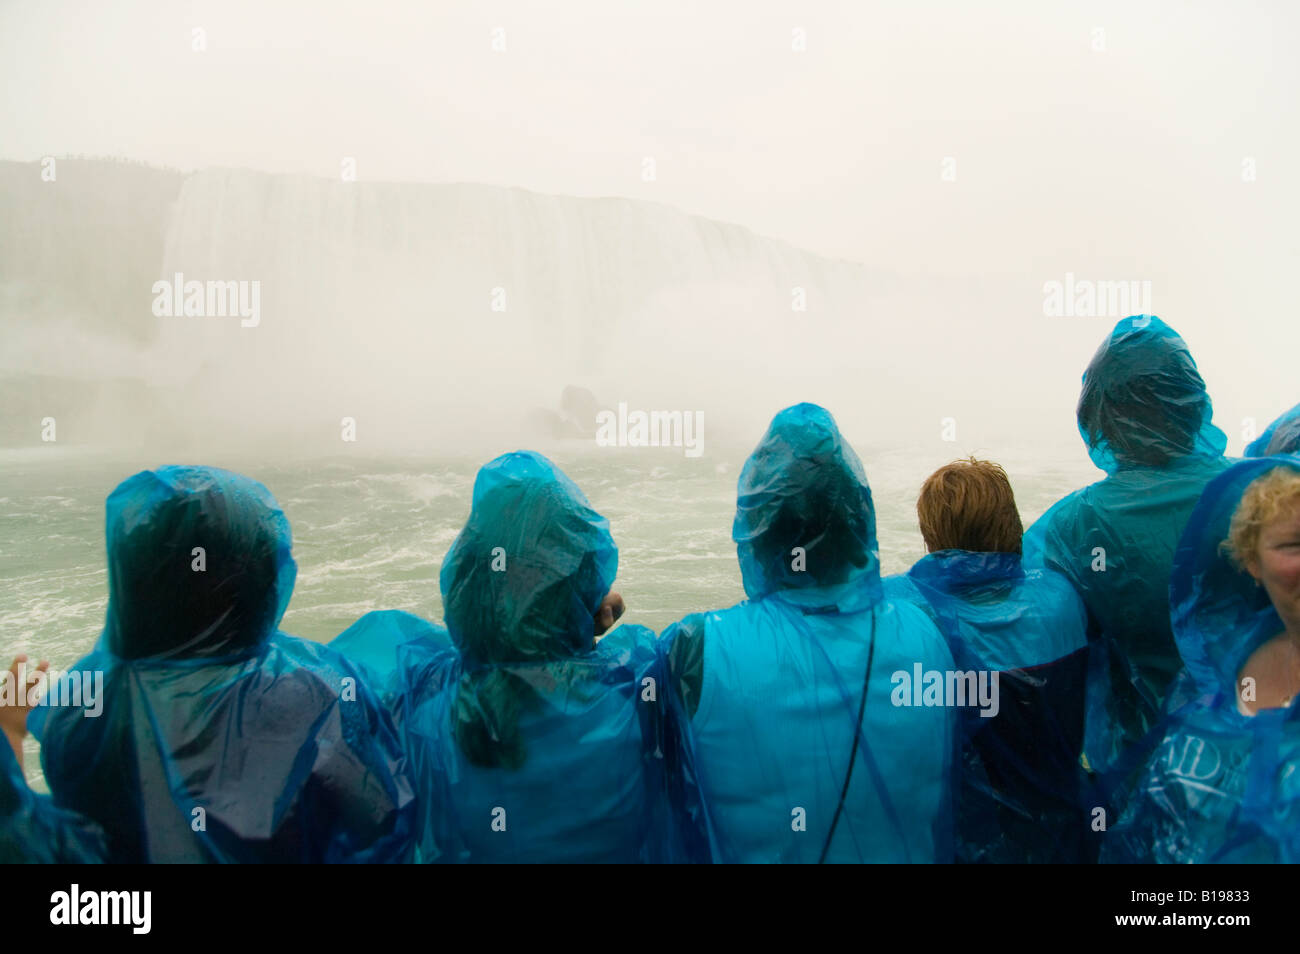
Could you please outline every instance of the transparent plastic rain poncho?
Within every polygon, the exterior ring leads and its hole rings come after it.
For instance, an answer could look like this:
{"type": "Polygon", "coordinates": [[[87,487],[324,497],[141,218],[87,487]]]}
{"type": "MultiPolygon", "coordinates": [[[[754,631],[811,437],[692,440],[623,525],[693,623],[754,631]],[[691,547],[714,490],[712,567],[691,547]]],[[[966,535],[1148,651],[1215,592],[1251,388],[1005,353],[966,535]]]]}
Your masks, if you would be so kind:
{"type": "Polygon", "coordinates": [[[882,601],[873,503],[863,468],[826,409],[804,403],[779,412],[740,474],[734,532],[747,600],[729,609],[689,616],[666,630],[660,647],[669,657],[674,804],[717,862],[932,862],[952,860],[951,771],[955,739],[955,710],[899,688],[903,679],[952,669],[952,658],[935,624],[915,605],[882,601]]]}
{"type": "Polygon", "coordinates": [[[28,786],[16,759],[8,744],[0,740],[0,794],[0,863],[96,863],[106,860],[107,850],[104,832],[96,825],[77,813],[57,808],[50,797],[33,792],[28,786]]]}
{"type": "Polygon", "coordinates": [[[1103,862],[1300,862],[1300,697],[1287,709],[1263,709],[1253,718],[1239,712],[1236,691],[1237,676],[1252,652],[1285,629],[1266,592],[1247,572],[1237,569],[1219,545],[1227,538],[1231,518],[1248,484],[1278,465],[1300,470],[1300,456],[1243,460],[1209,484],[1191,518],[1177,550],[1171,587],[1171,611],[1174,630],[1192,688],[1185,703],[1169,715],[1159,744],[1126,797],[1119,798],[1122,814],[1105,835],[1103,862]]]}
{"type": "Polygon", "coordinates": [[[884,579],[886,598],[914,602],[928,612],[945,635],[958,671],[998,674],[993,706],[978,706],[973,698],[961,711],[962,745],[955,797],[956,860],[966,863],[1074,863],[1094,857],[1083,803],[1084,781],[1079,759],[1083,747],[1084,698],[1087,670],[1087,623],[1085,607],[1067,580],[1048,569],[1024,570],[1019,553],[943,550],[926,555],[905,574],[884,579]]]}
{"type": "Polygon", "coordinates": [[[251,479],[213,468],[165,467],[126,479],[107,500],[108,600],[107,624],[95,648],[62,679],[65,685],[87,673],[102,672],[102,712],[95,717],[85,705],[54,705],[54,687],[28,719],[41,744],[44,772],[56,803],[97,821],[108,835],[110,860],[126,862],[311,862],[402,861],[410,856],[415,801],[392,720],[354,668],[331,648],[277,632],[296,578],[288,521],[266,488],[251,479]]]}
{"type": "Polygon", "coordinates": [[[1263,433],[1246,447],[1244,456],[1252,458],[1300,453],[1300,403],[1272,422],[1263,433]]]}
{"type": "Polygon", "coordinates": [[[593,616],[614,582],[619,557],[606,519],[593,510],[579,488],[545,457],[520,451],[494,459],[477,474],[469,520],[445,558],[440,575],[447,631],[402,613],[369,614],[331,644],[366,666],[384,688],[398,717],[416,776],[421,810],[419,860],[434,862],[625,862],[673,860],[665,795],[655,635],[645,627],[623,624],[595,643],[593,616]]]}
{"type": "Polygon", "coordinates": [[[1068,577],[1084,600],[1092,626],[1085,753],[1089,766],[1100,773],[1118,769],[1120,754],[1144,738],[1158,720],[1167,689],[1181,665],[1168,620],[1168,581],[1174,550],[1185,523],[1207,482],[1228,465],[1223,455],[1227,437],[1211,423],[1212,404],[1185,342],[1156,316],[1133,316],[1121,320],[1093,357],[1085,373],[1077,411],[1078,425],[1093,463],[1107,473],[1106,478],[1061,499],[1025,533],[1025,566],[1045,565],[1068,577]]]}

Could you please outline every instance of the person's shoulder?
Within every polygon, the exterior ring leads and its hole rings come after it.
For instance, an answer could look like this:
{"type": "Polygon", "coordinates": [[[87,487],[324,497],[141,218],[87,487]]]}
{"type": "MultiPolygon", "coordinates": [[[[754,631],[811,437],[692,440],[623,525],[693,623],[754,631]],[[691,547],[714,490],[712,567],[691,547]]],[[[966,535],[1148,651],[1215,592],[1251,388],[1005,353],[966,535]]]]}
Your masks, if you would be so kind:
{"type": "Polygon", "coordinates": [[[347,666],[347,661],[343,655],[324,643],[296,636],[277,630],[266,642],[262,655],[264,660],[282,658],[306,664],[317,664],[322,667],[347,666]]]}
{"type": "Polygon", "coordinates": [[[629,623],[621,623],[596,642],[595,652],[598,657],[616,658],[622,662],[637,658],[649,658],[654,656],[658,639],[654,631],[644,625],[629,623]]]}
{"type": "Polygon", "coordinates": [[[717,612],[698,612],[690,614],[671,624],[658,636],[657,647],[660,654],[667,658],[672,669],[677,672],[691,670],[702,665],[706,633],[708,629],[708,619],[717,612]]]}
{"type": "Polygon", "coordinates": [[[736,623],[755,613],[765,602],[744,600],[729,607],[692,613],[669,625],[659,636],[660,642],[666,645],[671,645],[679,641],[686,642],[702,642],[706,633],[711,630],[725,629],[725,623],[736,623]]]}
{"type": "Polygon", "coordinates": [[[886,596],[876,603],[872,610],[879,620],[887,621],[906,626],[918,626],[928,630],[934,628],[933,618],[928,608],[928,604],[919,590],[913,588],[916,596],[906,596],[899,594],[886,596]]]}
{"type": "MultiPolygon", "coordinates": [[[[1254,649],[1245,659],[1236,675],[1236,680],[1239,686],[1247,679],[1252,679],[1256,685],[1271,686],[1280,673],[1287,672],[1291,654],[1288,637],[1285,632],[1265,641],[1254,649]]],[[[1254,709],[1246,707],[1240,693],[1236,693],[1239,711],[1246,715],[1255,715],[1254,709]]]]}
{"type": "MultiPolygon", "coordinates": [[[[889,604],[918,610],[932,622],[937,620],[936,612],[931,600],[928,586],[920,585],[908,572],[882,578],[882,597],[878,605],[889,604]]],[[[904,615],[907,616],[908,610],[904,610],[904,615]]]]}
{"type": "Polygon", "coordinates": [[[1059,604],[1063,608],[1083,607],[1082,600],[1072,582],[1062,573],[1053,567],[1042,566],[1025,568],[1024,575],[1023,588],[1032,594],[1037,601],[1059,604]]]}
{"type": "Polygon", "coordinates": [[[1052,538],[1056,535],[1069,532],[1069,526],[1077,521],[1079,510],[1095,504],[1098,493],[1105,493],[1099,488],[1110,478],[1106,477],[1070,492],[1059,499],[1028,526],[1023,535],[1024,553],[1027,565],[1036,565],[1053,546],[1052,538]]]}
{"type": "Polygon", "coordinates": [[[300,679],[318,681],[329,693],[378,705],[378,695],[384,688],[383,679],[331,645],[279,632],[270,638],[260,663],[262,669],[278,677],[291,676],[300,679]]]}
{"type": "Polygon", "coordinates": [[[887,601],[898,601],[914,603],[922,602],[924,598],[919,589],[906,572],[882,577],[881,582],[883,599],[887,601]]]}
{"type": "Polygon", "coordinates": [[[951,665],[951,654],[946,640],[935,619],[929,611],[916,603],[900,600],[881,600],[873,609],[877,624],[877,631],[884,641],[881,645],[887,645],[904,655],[914,654],[916,661],[940,666],[951,665]]]}
{"type": "Polygon", "coordinates": [[[1113,475],[1103,474],[1096,479],[1064,494],[1051,505],[1047,509],[1035,523],[1052,518],[1058,513],[1068,510],[1101,491],[1108,482],[1112,481],[1113,475]]]}
{"type": "Polygon", "coordinates": [[[1064,519],[1081,508],[1094,506],[1116,493],[1124,492],[1118,475],[1123,473],[1122,471],[1115,474],[1108,474],[1062,497],[1043,517],[1052,516],[1054,520],[1064,519]]]}
{"type": "Polygon", "coordinates": [[[1247,657],[1242,668],[1243,672],[1249,669],[1272,663],[1288,648],[1288,637],[1284,632],[1266,640],[1256,647],[1247,657]]]}
{"type": "Polygon", "coordinates": [[[290,680],[319,683],[330,694],[343,693],[350,685],[344,681],[352,678],[354,685],[369,686],[360,669],[356,667],[342,654],[325,644],[277,631],[267,642],[255,662],[256,668],[267,678],[279,681],[290,680]]]}
{"type": "Polygon", "coordinates": [[[392,664],[400,648],[408,646],[420,646],[435,650],[452,647],[452,642],[446,628],[415,615],[401,610],[383,610],[370,612],[361,617],[331,641],[329,645],[350,658],[361,659],[380,669],[392,664]]]}
{"type": "MultiPolygon", "coordinates": [[[[1018,597],[1031,618],[1037,621],[1042,638],[1036,652],[1054,651],[1058,658],[1070,655],[1085,647],[1087,643],[1088,615],[1087,607],[1075,586],[1065,575],[1051,567],[1026,569],[1023,581],[1018,588],[1018,597]]],[[[1022,650],[1033,652],[1027,645],[1022,650]]]]}
{"type": "Polygon", "coordinates": [[[1222,455],[1215,456],[1205,455],[1198,455],[1187,458],[1180,463],[1180,469],[1193,473],[1216,475],[1230,468],[1235,464],[1240,462],[1240,458],[1232,458],[1222,455]]]}
{"type": "Polygon", "coordinates": [[[709,611],[688,614],[667,627],[660,636],[660,640],[671,640],[676,637],[681,636],[688,638],[702,636],[706,628],[708,617],[714,616],[723,611],[709,611]]]}

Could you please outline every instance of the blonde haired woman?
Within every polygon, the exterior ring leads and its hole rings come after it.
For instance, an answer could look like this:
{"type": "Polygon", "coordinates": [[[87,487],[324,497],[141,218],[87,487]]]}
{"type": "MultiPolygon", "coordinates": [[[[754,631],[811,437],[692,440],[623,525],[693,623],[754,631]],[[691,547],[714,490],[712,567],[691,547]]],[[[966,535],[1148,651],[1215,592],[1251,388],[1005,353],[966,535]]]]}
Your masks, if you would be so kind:
{"type": "Polygon", "coordinates": [[[1235,564],[1247,572],[1267,595],[1272,608],[1281,621],[1282,630],[1253,651],[1240,672],[1237,691],[1239,707],[1245,715],[1254,715],[1262,709],[1288,708],[1300,689],[1300,471],[1288,466],[1276,466],[1249,484],[1234,515],[1225,548],[1235,564]]]}
{"type": "Polygon", "coordinates": [[[1207,486],[1188,524],[1175,557],[1171,588],[1171,622],[1185,666],[1190,701],[1168,716],[1163,739],[1132,792],[1118,824],[1111,827],[1102,859],[1112,861],[1242,861],[1293,862],[1300,856],[1300,793],[1287,780],[1300,765],[1300,707],[1293,704],[1300,691],[1300,455],[1241,460],[1207,486]]]}

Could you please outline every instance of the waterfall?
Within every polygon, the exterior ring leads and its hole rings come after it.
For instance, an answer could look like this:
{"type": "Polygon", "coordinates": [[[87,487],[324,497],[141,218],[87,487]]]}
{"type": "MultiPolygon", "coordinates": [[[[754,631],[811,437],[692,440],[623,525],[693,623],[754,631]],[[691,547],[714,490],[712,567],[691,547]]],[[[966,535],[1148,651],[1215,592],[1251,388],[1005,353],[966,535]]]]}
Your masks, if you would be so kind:
{"type": "MultiPolygon", "coordinates": [[[[762,393],[761,417],[816,384],[824,388],[864,363],[889,364],[870,343],[883,330],[872,304],[898,291],[886,276],[663,205],[617,198],[575,198],[486,185],[352,182],[221,169],[182,174],[124,163],[63,160],[57,183],[41,182],[38,164],[0,163],[0,217],[10,224],[0,238],[0,306],[8,355],[71,321],[78,333],[59,342],[57,361],[38,355],[21,374],[129,379],[155,396],[132,405],[128,415],[156,415],[149,427],[202,442],[220,436],[335,441],[342,417],[367,415],[363,433],[410,447],[427,446],[432,436],[462,437],[518,421],[528,407],[553,403],[569,382],[591,387],[608,405],[625,398],[664,407],[744,407],[762,393]],[[255,328],[235,318],[155,315],[154,282],[257,283],[261,312],[255,328]]],[[[0,375],[19,374],[12,358],[0,375]]]]}

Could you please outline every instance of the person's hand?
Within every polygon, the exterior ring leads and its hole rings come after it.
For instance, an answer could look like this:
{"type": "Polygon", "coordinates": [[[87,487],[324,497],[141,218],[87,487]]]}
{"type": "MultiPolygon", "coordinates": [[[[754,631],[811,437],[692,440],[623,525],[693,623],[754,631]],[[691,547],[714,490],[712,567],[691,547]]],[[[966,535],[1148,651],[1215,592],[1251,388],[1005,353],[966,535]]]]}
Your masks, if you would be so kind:
{"type": "Polygon", "coordinates": [[[0,678],[14,685],[6,686],[0,699],[6,704],[0,704],[0,726],[13,750],[19,767],[23,767],[22,743],[27,733],[27,717],[31,707],[29,697],[31,688],[37,684],[40,673],[48,672],[49,662],[43,660],[33,669],[26,669],[23,684],[18,684],[20,664],[27,663],[28,657],[24,654],[16,655],[7,672],[0,673],[0,678]],[[3,698],[12,694],[12,703],[3,698]]]}
{"type": "Polygon", "coordinates": [[[42,660],[35,668],[25,668],[25,684],[18,685],[20,664],[27,663],[28,657],[24,654],[16,655],[7,672],[0,675],[6,682],[12,682],[15,688],[5,691],[5,697],[12,693],[12,702],[4,701],[8,704],[0,704],[0,726],[8,736],[21,739],[27,732],[26,724],[27,716],[30,711],[29,696],[31,688],[38,683],[39,674],[49,671],[49,662],[42,660]]]}
{"type": "Polygon", "coordinates": [[[595,635],[599,637],[605,634],[625,612],[625,605],[620,593],[611,591],[603,599],[595,614],[595,635]]]}

